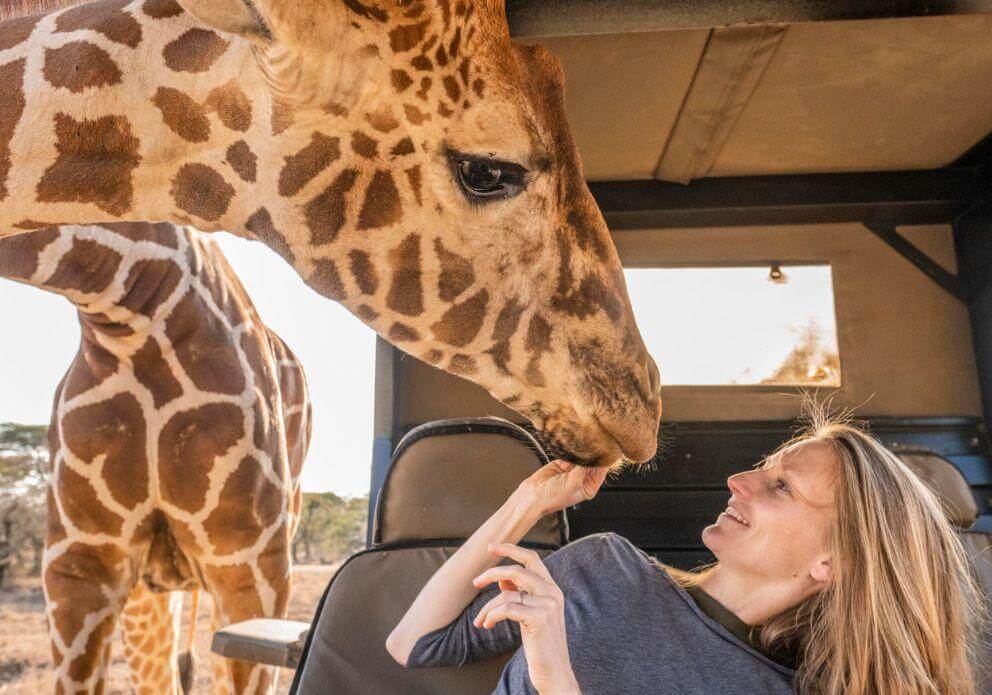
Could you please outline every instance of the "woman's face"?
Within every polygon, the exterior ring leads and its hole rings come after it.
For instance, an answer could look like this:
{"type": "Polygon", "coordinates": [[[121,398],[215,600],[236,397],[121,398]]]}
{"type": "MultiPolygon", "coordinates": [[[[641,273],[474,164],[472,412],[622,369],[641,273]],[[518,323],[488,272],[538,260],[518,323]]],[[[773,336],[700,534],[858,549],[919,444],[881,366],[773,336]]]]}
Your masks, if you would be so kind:
{"type": "Polygon", "coordinates": [[[727,480],[732,493],[727,511],[703,531],[702,540],[718,560],[723,571],[730,571],[756,583],[785,582],[820,586],[831,579],[828,546],[828,532],[834,516],[834,491],[839,470],[836,454],[829,443],[814,440],[800,443],[782,451],[769,460],[769,467],[737,474],[727,480]]]}

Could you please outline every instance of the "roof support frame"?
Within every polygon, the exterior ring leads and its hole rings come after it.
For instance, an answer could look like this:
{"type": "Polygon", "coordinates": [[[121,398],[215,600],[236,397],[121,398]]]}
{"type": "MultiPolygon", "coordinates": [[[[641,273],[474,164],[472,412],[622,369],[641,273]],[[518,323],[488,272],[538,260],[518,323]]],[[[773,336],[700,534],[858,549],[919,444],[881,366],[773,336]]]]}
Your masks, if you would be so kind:
{"type": "Polygon", "coordinates": [[[871,221],[865,223],[865,227],[925,274],[934,282],[947,292],[963,303],[967,305],[967,295],[962,281],[897,232],[894,224],[871,221]]]}

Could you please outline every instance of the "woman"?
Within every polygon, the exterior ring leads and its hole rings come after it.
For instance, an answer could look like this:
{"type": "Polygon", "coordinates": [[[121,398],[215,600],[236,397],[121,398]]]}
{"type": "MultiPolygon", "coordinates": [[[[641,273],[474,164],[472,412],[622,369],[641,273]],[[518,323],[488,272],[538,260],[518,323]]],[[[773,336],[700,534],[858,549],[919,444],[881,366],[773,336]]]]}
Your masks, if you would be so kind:
{"type": "Polygon", "coordinates": [[[695,574],[664,568],[616,534],[585,537],[542,559],[534,552],[514,545],[544,515],[594,497],[607,473],[555,461],[525,480],[500,509],[434,574],[386,642],[395,660],[408,666],[458,665],[518,648],[501,675],[496,693],[745,693],[914,694],[931,693],[972,695],[976,690],[969,652],[977,633],[979,602],[965,554],[933,495],[895,455],[854,426],[815,415],[807,432],[783,446],[757,469],[731,476],[729,508],[701,536],[718,563],[695,574]],[[519,563],[497,565],[504,557],[519,563]]]}

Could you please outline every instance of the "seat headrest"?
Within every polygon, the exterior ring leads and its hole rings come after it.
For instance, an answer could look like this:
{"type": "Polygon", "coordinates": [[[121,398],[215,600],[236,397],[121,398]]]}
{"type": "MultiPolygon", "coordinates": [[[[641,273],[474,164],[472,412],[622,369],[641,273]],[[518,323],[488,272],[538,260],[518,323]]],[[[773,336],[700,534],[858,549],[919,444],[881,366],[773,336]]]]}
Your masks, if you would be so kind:
{"type": "MultiPolygon", "coordinates": [[[[500,507],[521,481],[548,462],[548,458],[534,438],[519,426],[498,417],[441,420],[419,426],[409,432],[397,445],[377,501],[373,529],[373,545],[443,539],[466,539],[500,507]]],[[[558,547],[567,542],[567,524],[563,512],[543,518],[523,540],[544,546],[558,547]]]]}
{"type": "Polygon", "coordinates": [[[898,449],[894,453],[927,484],[937,497],[950,522],[961,529],[969,528],[976,520],[979,511],[970,487],[959,470],[951,461],[931,451],[923,449],[898,449]]]}

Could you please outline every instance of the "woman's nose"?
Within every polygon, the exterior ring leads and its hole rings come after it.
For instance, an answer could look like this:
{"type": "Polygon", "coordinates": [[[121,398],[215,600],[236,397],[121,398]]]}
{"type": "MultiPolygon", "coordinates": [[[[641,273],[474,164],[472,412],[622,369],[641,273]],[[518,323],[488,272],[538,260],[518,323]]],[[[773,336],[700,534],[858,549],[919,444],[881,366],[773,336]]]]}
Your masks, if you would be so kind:
{"type": "Polygon", "coordinates": [[[728,486],[733,494],[743,499],[749,499],[751,495],[749,482],[748,479],[749,473],[745,472],[736,474],[728,478],[728,486]]]}

